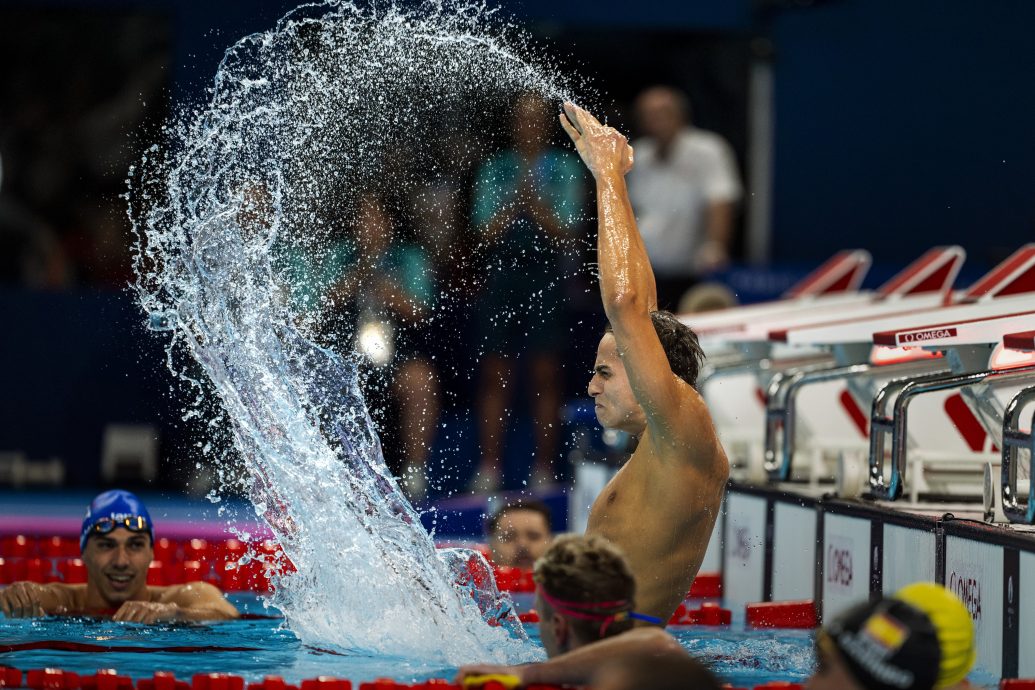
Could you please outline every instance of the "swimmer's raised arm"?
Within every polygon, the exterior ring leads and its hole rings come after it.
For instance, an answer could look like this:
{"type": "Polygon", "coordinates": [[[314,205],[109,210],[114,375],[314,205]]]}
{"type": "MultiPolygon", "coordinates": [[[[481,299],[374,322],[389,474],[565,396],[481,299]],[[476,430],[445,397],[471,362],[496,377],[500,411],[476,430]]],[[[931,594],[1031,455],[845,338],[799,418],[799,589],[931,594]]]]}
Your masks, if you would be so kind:
{"type": "Polygon", "coordinates": [[[624,179],[633,164],[633,152],[625,137],[612,128],[603,125],[587,111],[566,103],[561,122],[596,181],[598,224],[598,255],[600,288],[604,309],[614,333],[616,344],[637,401],[643,408],[656,456],[663,461],[677,459],[710,471],[719,445],[704,402],[693,388],[674,374],[651,320],[651,313],[657,309],[656,286],[649,259],[637,226],[624,179]],[[679,452],[661,452],[665,447],[679,452]]]}
{"type": "Polygon", "coordinates": [[[595,178],[599,227],[598,240],[598,259],[600,263],[600,285],[605,310],[609,318],[620,309],[630,308],[646,314],[657,309],[656,285],[649,259],[637,226],[625,184],[625,176],[633,166],[633,150],[625,137],[614,129],[603,125],[588,112],[570,103],[565,103],[565,112],[560,115],[561,124],[575,145],[579,154],[595,178]]]}

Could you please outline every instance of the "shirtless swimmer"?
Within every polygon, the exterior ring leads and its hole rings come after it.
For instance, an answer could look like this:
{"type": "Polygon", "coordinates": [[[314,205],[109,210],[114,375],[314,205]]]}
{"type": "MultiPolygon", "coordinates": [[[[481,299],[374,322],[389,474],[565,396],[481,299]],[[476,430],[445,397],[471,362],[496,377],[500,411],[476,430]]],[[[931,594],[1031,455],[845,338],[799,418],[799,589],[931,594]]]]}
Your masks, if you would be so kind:
{"type": "Polygon", "coordinates": [[[627,193],[625,176],[633,166],[633,151],[625,137],[584,110],[568,102],[559,120],[596,181],[599,278],[602,300],[610,327],[600,340],[589,390],[598,420],[606,428],[624,430],[639,440],[635,451],[596,500],[590,511],[587,533],[603,536],[623,549],[635,578],[638,610],[666,622],[685,597],[700,567],[718,514],[730,467],[704,402],[694,387],[702,356],[695,333],[668,312],[658,311],[655,281],[627,193]]]}

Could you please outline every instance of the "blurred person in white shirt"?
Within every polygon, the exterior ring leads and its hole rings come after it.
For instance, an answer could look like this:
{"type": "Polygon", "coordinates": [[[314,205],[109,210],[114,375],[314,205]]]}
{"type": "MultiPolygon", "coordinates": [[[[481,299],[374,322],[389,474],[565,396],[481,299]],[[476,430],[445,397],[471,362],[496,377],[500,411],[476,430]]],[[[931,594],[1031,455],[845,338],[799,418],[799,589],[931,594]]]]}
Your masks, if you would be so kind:
{"type": "Polygon", "coordinates": [[[654,86],[641,93],[635,103],[636,115],[643,137],[633,142],[635,165],[628,176],[629,192],[638,223],[656,278],[659,307],[675,309],[682,295],[701,277],[728,265],[735,212],[743,192],[733,153],[729,145],[720,135],[691,126],[689,101],[683,93],[668,86],[654,86]]]}

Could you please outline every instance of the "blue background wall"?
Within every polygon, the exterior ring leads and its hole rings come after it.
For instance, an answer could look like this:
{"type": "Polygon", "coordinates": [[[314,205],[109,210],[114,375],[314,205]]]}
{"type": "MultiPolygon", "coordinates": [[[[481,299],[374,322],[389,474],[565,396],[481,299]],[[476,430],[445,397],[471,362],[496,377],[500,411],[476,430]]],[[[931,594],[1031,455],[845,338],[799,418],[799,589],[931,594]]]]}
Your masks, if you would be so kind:
{"type": "MultiPolygon", "coordinates": [[[[505,0],[498,3],[504,12],[548,34],[552,27],[648,28],[767,35],[774,41],[775,137],[773,257],[776,261],[817,262],[847,244],[869,248],[877,260],[903,264],[933,244],[960,243],[967,249],[972,262],[989,265],[1035,235],[1035,87],[1034,3],[1023,0],[833,0],[811,4],[798,2],[756,3],[769,11],[754,11],[750,0],[689,0],[630,3],[624,0],[505,0]]],[[[0,1],[9,7],[147,7],[170,14],[175,27],[174,86],[178,97],[199,97],[212,75],[225,47],[242,35],[268,27],[296,2],[240,0],[78,0],[23,2],[0,1]]]]}
{"type": "Polygon", "coordinates": [[[820,260],[846,243],[868,247],[878,261],[904,261],[934,244],[957,243],[966,247],[971,262],[990,262],[1035,237],[1035,88],[1035,48],[1030,35],[1035,23],[1035,3],[1017,1],[853,0],[779,14],[774,24],[776,92],[774,247],[776,260],[820,260]]]}

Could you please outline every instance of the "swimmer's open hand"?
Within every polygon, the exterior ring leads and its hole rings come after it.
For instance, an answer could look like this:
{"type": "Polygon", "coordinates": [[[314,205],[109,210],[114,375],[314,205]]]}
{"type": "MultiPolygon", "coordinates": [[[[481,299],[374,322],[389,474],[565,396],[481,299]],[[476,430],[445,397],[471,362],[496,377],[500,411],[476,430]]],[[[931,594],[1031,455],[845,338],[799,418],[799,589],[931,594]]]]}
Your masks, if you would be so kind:
{"type": "Polygon", "coordinates": [[[561,125],[572,140],[580,156],[595,177],[599,179],[602,175],[615,174],[623,176],[633,167],[633,150],[625,136],[613,128],[602,124],[587,111],[571,103],[564,103],[564,112],[560,114],[561,125]]]}
{"type": "Polygon", "coordinates": [[[149,624],[164,621],[179,620],[180,607],[173,603],[164,603],[137,601],[127,601],[121,605],[113,617],[115,621],[144,623],[149,624]]]}

